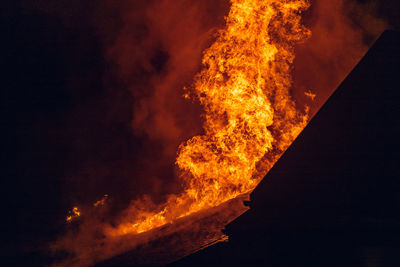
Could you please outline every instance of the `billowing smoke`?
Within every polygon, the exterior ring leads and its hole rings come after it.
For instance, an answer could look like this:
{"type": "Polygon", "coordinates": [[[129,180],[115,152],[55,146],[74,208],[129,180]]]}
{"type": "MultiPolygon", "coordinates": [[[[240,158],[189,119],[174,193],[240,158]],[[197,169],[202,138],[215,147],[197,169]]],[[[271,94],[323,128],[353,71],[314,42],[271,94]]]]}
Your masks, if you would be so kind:
{"type": "MultiPolygon", "coordinates": [[[[119,8],[119,16],[121,20],[121,26],[115,29],[106,29],[101,32],[104,38],[113,40],[104,47],[105,57],[114,67],[114,77],[124,84],[132,93],[133,101],[133,113],[132,124],[133,134],[145,142],[140,161],[144,170],[142,176],[143,180],[151,181],[148,193],[157,197],[176,191],[174,181],[175,177],[173,170],[177,149],[180,143],[201,132],[200,106],[196,103],[185,100],[182,96],[184,94],[183,87],[191,82],[195,73],[199,70],[202,52],[210,43],[218,26],[223,26],[223,15],[228,7],[228,3],[216,3],[212,1],[198,1],[181,0],[177,1],[128,1],[119,8]]],[[[108,2],[100,9],[105,10],[112,8],[113,3],[108,2]]]]}

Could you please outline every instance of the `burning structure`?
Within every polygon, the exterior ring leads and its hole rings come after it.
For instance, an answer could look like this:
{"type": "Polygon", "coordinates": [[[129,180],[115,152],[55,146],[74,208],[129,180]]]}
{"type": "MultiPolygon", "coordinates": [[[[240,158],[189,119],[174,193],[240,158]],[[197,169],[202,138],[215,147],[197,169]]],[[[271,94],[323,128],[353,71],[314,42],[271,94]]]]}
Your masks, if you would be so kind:
{"type": "MultiPolygon", "coordinates": [[[[293,77],[295,59],[294,46],[312,39],[314,45],[302,46],[303,55],[312,50],[311,57],[303,57],[303,65],[313,65],[311,73],[318,73],[318,67],[331,62],[348,64],[332,67],[333,79],[329,67],[325,72],[323,88],[333,89],[356,58],[362,55],[366,44],[360,41],[364,35],[356,35],[354,43],[344,38],[336,38],[339,42],[330,42],[326,35],[335,41],[336,34],[353,30],[342,16],[329,16],[333,7],[330,1],[315,1],[323,4],[314,4],[314,9],[323,11],[324,15],[319,17],[329,21],[342,22],[339,27],[314,27],[316,34],[310,38],[310,31],[303,25],[302,16],[310,5],[310,1],[294,0],[282,1],[274,0],[262,1],[232,0],[229,13],[227,4],[225,27],[220,29],[204,53],[203,64],[192,85],[183,92],[170,80],[181,79],[179,72],[162,73],[163,65],[166,61],[169,69],[186,68],[183,58],[205,44],[200,45],[194,40],[186,51],[170,57],[162,53],[148,62],[135,52],[149,53],[147,47],[158,42],[149,40],[140,35],[132,37],[130,29],[118,31],[119,36],[106,39],[117,43],[110,49],[105,44],[107,52],[118,59],[116,65],[122,65],[118,78],[132,75],[131,65],[143,63],[144,70],[137,73],[159,72],[149,84],[144,83],[130,89],[134,98],[140,95],[138,87],[155,86],[155,101],[135,98],[133,119],[128,115],[132,110],[131,104],[120,105],[129,98],[127,90],[103,94],[96,92],[103,78],[102,72],[95,83],[88,82],[89,87],[94,87],[70,117],[70,121],[80,121],[85,127],[61,120],[58,136],[39,111],[41,124],[32,123],[41,143],[24,156],[30,167],[20,173],[30,179],[24,189],[37,201],[31,202],[20,199],[21,206],[26,207],[28,216],[19,217],[20,224],[28,227],[15,226],[31,233],[38,224],[45,234],[49,225],[58,235],[61,231],[57,219],[49,220],[49,214],[70,210],[67,215],[67,232],[51,245],[53,249],[68,254],[56,254],[55,262],[66,266],[105,265],[119,265],[162,264],[173,261],[200,249],[229,238],[220,231],[226,224],[247,210],[243,202],[305,126],[310,117],[307,105],[311,103],[314,112],[330,91],[314,94],[319,85],[306,83],[298,88],[293,77]],[[186,112],[185,106],[171,100],[171,89],[164,88],[173,88],[175,97],[190,98],[202,108],[202,119],[184,126],[177,125],[174,116],[164,105],[186,112]],[[158,168],[157,164],[171,166],[169,175],[159,171],[135,172],[144,169],[132,167],[136,159],[146,154],[152,156],[155,149],[167,150],[172,159],[164,161],[165,157],[150,160],[149,166],[158,168]],[[74,178],[79,186],[88,183],[91,191],[82,186],[81,194],[87,196],[84,201],[65,199],[59,196],[57,191],[47,190],[55,185],[67,191],[75,191],[53,177],[62,177],[66,180],[74,178]],[[133,144],[131,129],[138,131],[150,119],[150,126],[143,132],[161,139],[168,145],[160,149],[155,143],[147,152],[142,146],[133,144]],[[334,52],[318,62],[319,44],[338,45],[352,57],[339,57],[334,52]],[[48,178],[37,184],[36,162],[31,160],[35,150],[40,151],[41,168],[48,178]],[[49,154],[41,145],[46,136],[61,150],[51,147],[49,154]],[[61,154],[72,158],[66,163],[61,160],[55,166],[49,158],[61,154]],[[156,189],[144,191],[136,174],[156,189]],[[62,208],[48,199],[50,191],[58,201],[69,202],[62,208]],[[65,144],[60,145],[59,136],[73,141],[76,151],[65,144]],[[94,130],[97,126],[107,128],[108,134],[102,135],[94,130]],[[113,188],[103,186],[109,191],[102,190],[101,179],[106,180],[113,188]],[[125,251],[131,251],[132,258],[124,262],[125,251]],[[68,175],[62,167],[69,164],[72,170],[68,175]],[[197,123],[196,130],[185,132],[189,126],[197,123]],[[102,102],[99,114],[92,108],[102,102]],[[144,61],[135,62],[135,55],[144,61]],[[173,125],[172,131],[162,131],[173,125]],[[113,203],[117,198],[123,205],[113,203]]],[[[172,5],[167,1],[134,1],[134,8],[122,14],[128,25],[137,13],[136,6],[154,4],[151,22],[156,29],[150,37],[161,33],[160,24],[175,25],[171,15],[156,23],[163,11],[172,5]]],[[[169,43],[168,52],[179,50],[176,39],[182,32],[166,30],[169,43]]],[[[39,75],[49,84],[45,99],[51,99],[53,88],[48,75],[39,75]]],[[[179,15],[191,1],[181,0],[176,4],[179,15]]],[[[34,246],[26,235],[20,234],[30,253],[34,246]]],[[[132,1],[123,1],[116,9],[131,5],[132,1]]],[[[300,70],[300,76],[309,81],[313,74],[303,75],[300,70]]],[[[197,9],[189,8],[187,17],[193,15],[197,9]]],[[[100,6],[116,6],[106,0],[100,6]]],[[[49,58],[65,54],[55,51],[53,56],[50,52],[49,58]]],[[[105,22],[97,20],[102,32],[105,22]]],[[[61,112],[54,118],[61,118],[66,114],[61,112]]],[[[20,257],[11,255],[10,262],[20,257]]],[[[191,32],[192,27],[188,26],[184,30],[191,32]]],[[[41,83],[32,88],[43,88],[41,83]]],[[[14,212],[21,213],[19,208],[14,208],[14,212]]],[[[53,39],[50,47],[56,46],[53,39]]],[[[181,121],[191,116],[182,116],[181,121]]],[[[137,31],[147,30],[145,26],[137,31]]],[[[32,86],[29,80],[25,86],[32,86]]]]}
{"type": "MultiPolygon", "coordinates": [[[[291,68],[294,58],[294,45],[307,39],[310,33],[301,23],[301,13],[310,5],[306,0],[280,1],[231,0],[232,5],[226,20],[226,28],[220,31],[214,44],[204,52],[203,69],[196,77],[193,87],[188,90],[186,97],[195,96],[205,110],[204,135],[194,137],[180,146],[176,160],[183,186],[183,193],[169,195],[165,204],[157,205],[148,199],[141,199],[132,202],[118,221],[113,224],[103,224],[99,222],[81,223],[79,231],[86,234],[72,233],[57,245],[57,249],[64,249],[73,253],[74,258],[66,264],[89,264],[118,253],[118,244],[129,235],[128,240],[135,239],[136,235],[148,232],[169,224],[173,224],[176,220],[201,211],[216,207],[241,195],[250,193],[305,126],[308,118],[307,111],[299,111],[289,92],[292,85],[291,68]],[[81,249],[82,246],[91,248],[90,252],[81,249]],[[92,223],[100,225],[93,231],[92,223]]],[[[243,208],[241,206],[234,208],[240,214],[243,208]]]]}
{"type": "Polygon", "coordinates": [[[289,93],[292,83],[290,68],[294,58],[294,44],[307,38],[309,32],[300,24],[301,12],[308,7],[308,3],[303,0],[285,2],[279,1],[248,1],[232,1],[231,9],[226,21],[226,28],[220,31],[214,44],[205,51],[203,61],[204,69],[197,75],[193,87],[186,96],[193,94],[205,109],[204,135],[194,137],[180,146],[176,162],[180,170],[184,186],[184,193],[180,195],[171,195],[164,207],[154,208],[151,204],[136,202],[130,209],[128,217],[115,229],[109,229],[109,235],[118,235],[130,233],[141,233],[172,222],[177,219],[201,210],[217,206],[244,193],[251,191],[302,129],[307,121],[307,116],[297,111],[289,93]]]}
{"type": "Polygon", "coordinates": [[[398,32],[387,31],[379,39],[366,55],[320,110],[251,195],[250,210],[226,227],[225,232],[229,237],[230,241],[182,260],[172,266],[205,266],[210,265],[229,266],[395,266],[399,264],[400,219],[398,211],[400,207],[399,157],[400,113],[398,102],[400,98],[398,82],[400,55],[399,51],[400,37],[398,32]]]}

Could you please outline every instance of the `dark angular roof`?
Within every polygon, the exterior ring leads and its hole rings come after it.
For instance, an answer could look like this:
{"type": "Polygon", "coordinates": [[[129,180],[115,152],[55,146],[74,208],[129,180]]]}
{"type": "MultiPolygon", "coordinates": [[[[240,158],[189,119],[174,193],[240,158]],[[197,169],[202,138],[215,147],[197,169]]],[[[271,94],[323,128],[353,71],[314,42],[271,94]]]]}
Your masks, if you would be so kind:
{"type": "Polygon", "coordinates": [[[321,109],[251,195],[250,210],[226,227],[230,242],[212,247],[177,262],[175,266],[256,266],[260,265],[273,266],[365,266],[370,262],[391,266],[400,266],[400,261],[397,256],[400,251],[400,111],[400,37],[398,32],[386,31],[379,39],[321,109]]]}
{"type": "Polygon", "coordinates": [[[400,175],[399,171],[400,151],[400,39],[398,33],[388,31],[384,33],[316,115],[304,130],[251,195],[250,211],[227,227],[227,232],[234,231],[247,217],[257,225],[263,225],[265,220],[273,221],[278,218],[281,223],[283,218],[292,219],[294,224],[307,223],[310,216],[328,225],[340,223],[341,220],[372,217],[376,218],[396,216],[400,218],[399,206],[400,194],[400,175]]]}

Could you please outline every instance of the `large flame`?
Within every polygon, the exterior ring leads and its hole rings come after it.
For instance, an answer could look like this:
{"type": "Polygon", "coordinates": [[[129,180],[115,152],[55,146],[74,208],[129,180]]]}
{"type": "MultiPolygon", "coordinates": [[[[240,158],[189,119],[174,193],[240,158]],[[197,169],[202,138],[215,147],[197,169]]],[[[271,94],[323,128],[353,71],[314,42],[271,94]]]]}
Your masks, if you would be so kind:
{"type": "Polygon", "coordinates": [[[176,162],[180,170],[185,189],[182,194],[169,196],[165,205],[157,206],[148,201],[138,201],[129,209],[125,220],[116,227],[109,227],[105,233],[109,236],[117,236],[130,233],[141,233],[172,222],[179,218],[207,208],[213,207],[254,189],[261,179],[304,127],[308,118],[306,114],[298,111],[290,96],[292,81],[290,73],[294,57],[294,45],[298,42],[306,39],[311,33],[301,25],[301,11],[305,10],[309,5],[307,0],[231,0],[232,6],[229,14],[226,19],[226,28],[220,31],[214,44],[205,51],[203,59],[203,70],[196,76],[195,81],[189,93],[198,98],[205,111],[204,135],[194,137],[180,146],[176,162]]]}

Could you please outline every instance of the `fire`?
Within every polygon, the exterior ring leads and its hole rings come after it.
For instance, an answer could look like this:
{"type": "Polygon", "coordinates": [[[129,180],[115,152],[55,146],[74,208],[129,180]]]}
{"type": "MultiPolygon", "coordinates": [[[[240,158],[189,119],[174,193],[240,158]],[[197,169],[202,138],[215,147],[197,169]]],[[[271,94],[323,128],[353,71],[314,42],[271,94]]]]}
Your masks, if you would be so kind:
{"type": "Polygon", "coordinates": [[[103,198],[97,201],[92,205],[95,207],[99,207],[104,206],[108,198],[108,194],[106,194],[102,197],[103,198]]]}
{"type": "Polygon", "coordinates": [[[207,208],[213,207],[254,189],[258,183],[305,126],[308,119],[307,114],[298,111],[290,95],[292,80],[290,72],[294,57],[294,45],[308,38],[310,32],[301,25],[301,14],[309,5],[308,0],[231,0],[232,5],[226,20],[226,28],[219,31],[217,39],[212,46],[205,51],[202,63],[204,68],[195,78],[195,82],[184,97],[196,97],[205,109],[204,135],[196,136],[184,143],[179,148],[176,163],[181,171],[181,176],[185,189],[180,195],[171,195],[163,206],[157,206],[146,200],[136,201],[127,212],[126,219],[117,226],[106,229],[106,236],[142,233],[172,222],[177,219],[207,208]]]}
{"type": "Polygon", "coordinates": [[[66,217],[66,221],[69,222],[70,222],[74,219],[81,216],[81,213],[78,207],[74,206],[76,207],[73,207],[71,211],[69,211],[69,215],[66,217]]]}
{"type": "Polygon", "coordinates": [[[303,93],[313,101],[315,100],[316,96],[316,94],[311,92],[312,91],[307,91],[303,93]]]}

